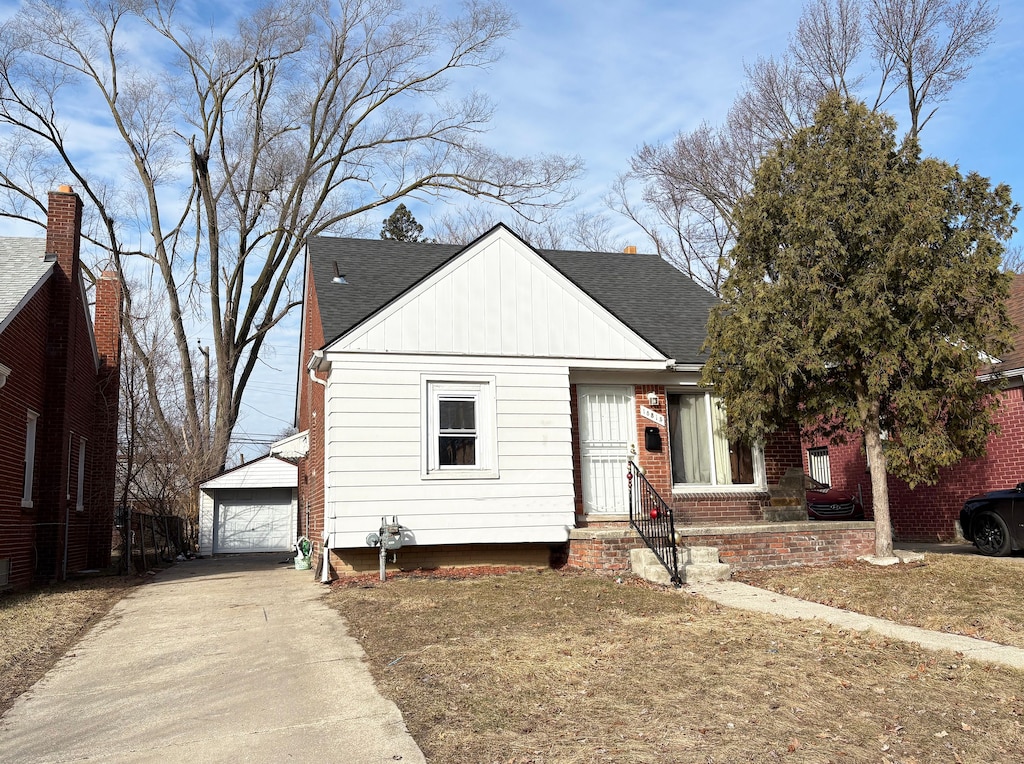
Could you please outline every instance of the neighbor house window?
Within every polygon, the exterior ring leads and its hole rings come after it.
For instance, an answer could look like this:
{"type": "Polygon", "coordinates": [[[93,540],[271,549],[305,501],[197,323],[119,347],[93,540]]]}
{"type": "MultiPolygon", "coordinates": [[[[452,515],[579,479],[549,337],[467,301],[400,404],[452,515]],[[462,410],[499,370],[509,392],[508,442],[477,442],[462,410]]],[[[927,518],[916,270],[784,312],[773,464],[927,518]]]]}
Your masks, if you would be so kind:
{"type": "Polygon", "coordinates": [[[719,399],[706,392],[668,395],[669,430],[673,484],[682,485],[707,485],[711,486],[750,485],[757,483],[755,468],[761,456],[751,446],[740,441],[730,441],[725,434],[726,413],[719,399]]]}
{"type": "Polygon", "coordinates": [[[829,454],[828,447],[816,447],[807,449],[808,465],[808,471],[811,478],[817,482],[826,485],[831,486],[831,476],[829,454]]]}
{"type": "Polygon", "coordinates": [[[78,458],[77,483],[76,511],[84,511],[84,491],[85,475],[86,453],[86,446],[87,442],[85,438],[80,439],[78,458]]]}
{"type": "Polygon", "coordinates": [[[38,416],[35,412],[27,411],[23,480],[23,490],[21,504],[23,508],[33,508],[32,491],[33,487],[35,452],[36,430],[38,416]]]}
{"type": "Polygon", "coordinates": [[[424,380],[425,394],[425,474],[435,477],[486,477],[496,475],[496,433],[493,397],[494,384],[492,378],[458,380],[424,380]]]}

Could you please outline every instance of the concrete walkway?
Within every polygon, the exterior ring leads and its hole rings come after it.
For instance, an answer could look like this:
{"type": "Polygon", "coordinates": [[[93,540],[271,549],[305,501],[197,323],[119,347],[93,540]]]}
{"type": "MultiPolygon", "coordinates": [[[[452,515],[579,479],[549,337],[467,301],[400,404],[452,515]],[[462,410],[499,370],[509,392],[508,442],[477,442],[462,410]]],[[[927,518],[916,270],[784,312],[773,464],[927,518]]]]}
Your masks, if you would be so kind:
{"type": "Polygon", "coordinates": [[[817,620],[833,624],[842,628],[857,631],[872,631],[887,637],[920,644],[921,648],[962,653],[968,660],[989,662],[1024,671],[1024,649],[953,634],[932,631],[917,627],[902,625],[883,619],[860,614],[779,594],[734,581],[722,581],[703,584],[687,585],[686,590],[706,597],[724,606],[800,620],[817,620]]]}
{"type": "Polygon", "coordinates": [[[422,763],[426,760],[407,731],[398,708],[377,693],[357,642],[348,635],[343,618],[319,601],[320,588],[312,583],[312,573],[281,564],[284,554],[239,556],[179,563],[129,595],[0,719],[0,761],[22,764],[76,761],[131,762],[343,762],[347,764],[422,763]]]}

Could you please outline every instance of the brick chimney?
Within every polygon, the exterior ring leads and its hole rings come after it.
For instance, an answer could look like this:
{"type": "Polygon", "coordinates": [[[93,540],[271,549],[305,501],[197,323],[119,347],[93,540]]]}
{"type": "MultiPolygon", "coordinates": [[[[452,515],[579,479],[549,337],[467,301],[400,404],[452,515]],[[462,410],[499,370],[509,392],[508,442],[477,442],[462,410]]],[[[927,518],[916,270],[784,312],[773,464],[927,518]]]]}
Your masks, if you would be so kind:
{"type": "Polygon", "coordinates": [[[624,254],[637,254],[637,247],[634,245],[629,245],[624,248],[624,254]]]}
{"type": "Polygon", "coordinates": [[[62,185],[57,191],[48,193],[48,213],[46,243],[46,254],[48,259],[53,258],[68,278],[74,280],[78,273],[80,249],[80,236],[82,216],[82,201],[72,190],[70,186],[62,185]]]}
{"type": "Polygon", "coordinates": [[[90,505],[89,567],[100,568],[109,566],[113,525],[112,511],[115,503],[118,418],[119,413],[122,288],[116,271],[104,271],[96,283],[94,319],[94,334],[99,361],[96,382],[93,433],[94,440],[92,494],[90,505]]]}
{"type": "Polygon", "coordinates": [[[121,285],[117,273],[113,271],[103,271],[96,285],[94,320],[94,331],[101,367],[117,368],[119,366],[121,342],[120,325],[122,301],[121,285]]]}
{"type": "Polygon", "coordinates": [[[82,202],[69,186],[61,186],[57,191],[49,193],[45,259],[56,264],[50,278],[49,308],[47,313],[46,370],[43,406],[37,432],[37,467],[47,480],[40,480],[39,493],[40,502],[36,511],[38,526],[36,537],[37,557],[37,575],[50,580],[63,579],[66,563],[65,526],[74,509],[68,509],[69,497],[71,411],[75,388],[85,380],[76,380],[73,358],[75,337],[85,319],[79,285],[79,263],[82,202]]]}

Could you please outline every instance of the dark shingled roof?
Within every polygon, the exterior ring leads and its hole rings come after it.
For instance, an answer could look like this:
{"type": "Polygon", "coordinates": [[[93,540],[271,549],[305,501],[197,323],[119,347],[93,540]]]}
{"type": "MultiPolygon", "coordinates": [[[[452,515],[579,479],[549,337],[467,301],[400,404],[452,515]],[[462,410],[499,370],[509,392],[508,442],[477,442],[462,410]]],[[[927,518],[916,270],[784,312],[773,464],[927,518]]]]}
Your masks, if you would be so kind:
{"type": "Polygon", "coordinates": [[[1007,305],[1007,309],[1010,319],[1014,324],[1016,328],[1013,335],[1014,349],[1000,357],[1001,363],[995,368],[1006,371],[1024,368],[1024,275],[1018,273],[1013,280],[1007,305]]]}
{"type": "MultiPolygon", "coordinates": [[[[536,250],[540,256],[662,353],[680,363],[702,363],[706,356],[699,351],[705,338],[708,312],[718,300],[657,255],[536,250]]],[[[468,247],[462,246],[332,237],[313,237],[308,242],[309,261],[319,303],[324,335],[329,344],[358,325],[468,247]],[[334,285],[335,265],[348,284],[334,285]]]]}

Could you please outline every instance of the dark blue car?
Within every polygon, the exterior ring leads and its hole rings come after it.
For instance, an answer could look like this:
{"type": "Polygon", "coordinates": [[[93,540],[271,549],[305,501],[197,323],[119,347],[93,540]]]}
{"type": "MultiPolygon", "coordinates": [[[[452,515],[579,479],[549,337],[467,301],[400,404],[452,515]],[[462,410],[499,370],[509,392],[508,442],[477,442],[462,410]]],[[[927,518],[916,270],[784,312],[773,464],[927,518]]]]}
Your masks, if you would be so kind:
{"type": "Polygon", "coordinates": [[[1015,488],[994,491],[968,499],[960,513],[960,524],[964,537],[975,545],[982,554],[992,556],[1001,556],[1024,548],[1024,482],[1020,482],[1015,488]]]}

